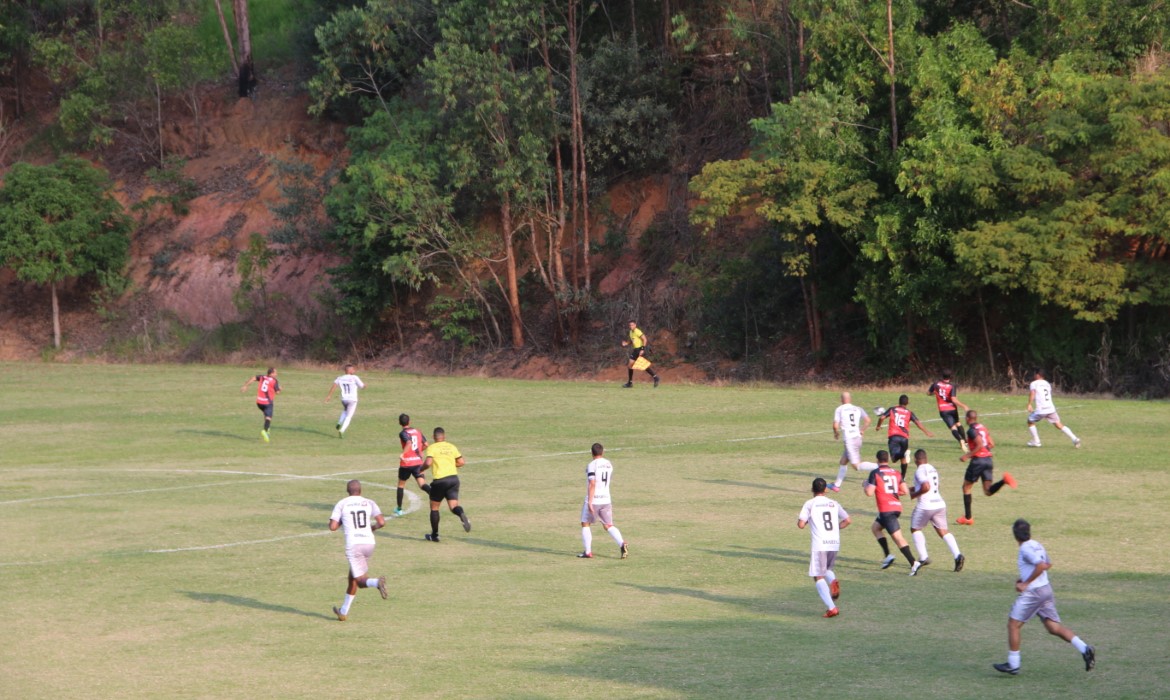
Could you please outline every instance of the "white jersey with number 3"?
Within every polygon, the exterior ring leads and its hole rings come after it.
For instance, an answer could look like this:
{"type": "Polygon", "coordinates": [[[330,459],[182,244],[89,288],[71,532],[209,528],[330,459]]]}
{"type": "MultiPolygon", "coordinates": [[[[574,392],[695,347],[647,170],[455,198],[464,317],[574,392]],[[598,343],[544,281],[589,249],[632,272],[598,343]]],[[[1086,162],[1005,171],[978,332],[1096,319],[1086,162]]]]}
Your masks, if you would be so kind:
{"type": "Polygon", "coordinates": [[[928,463],[917,466],[914,476],[914,489],[918,490],[922,484],[929,483],[930,491],[918,497],[918,508],[927,511],[942,509],[947,506],[941,494],[939,483],[939,475],[935,467],[928,463]]]}
{"type": "MultiPolygon", "coordinates": [[[[598,457],[589,463],[586,468],[587,482],[594,482],[592,505],[603,505],[611,503],[610,484],[612,478],[613,466],[610,461],[602,457],[598,457]]],[[[588,499],[588,490],[586,495],[588,499]]]]}
{"type": "Polygon", "coordinates": [[[341,523],[345,537],[347,547],[356,544],[371,544],[376,542],[371,525],[382,512],[375,502],[361,495],[355,495],[344,498],[335,505],[330,519],[341,523]]]}
{"type": "Polygon", "coordinates": [[[858,438],[862,436],[862,425],[864,418],[868,417],[864,409],[852,404],[843,404],[836,409],[834,416],[834,423],[838,425],[844,441],[858,438]]]}
{"type": "Polygon", "coordinates": [[[846,511],[835,501],[821,494],[805,502],[800,514],[799,519],[806,522],[809,527],[811,538],[811,551],[815,552],[828,551],[835,552],[840,550],[840,522],[849,517],[846,511]]]}
{"type": "Polygon", "coordinates": [[[364,384],[357,375],[349,374],[345,374],[336,378],[334,382],[340,389],[340,397],[343,402],[354,402],[358,401],[358,388],[365,388],[364,384]]]}
{"type": "Polygon", "coordinates": [[[1034,412],[1041,415],[1045,415],[1055,413],[1056,409],[1052,397],[1052,388],[1049,382],[1043,379],[1037,379],[1030,383],[1030,389],[1033,394],[1033,402],[1034,412]]]}

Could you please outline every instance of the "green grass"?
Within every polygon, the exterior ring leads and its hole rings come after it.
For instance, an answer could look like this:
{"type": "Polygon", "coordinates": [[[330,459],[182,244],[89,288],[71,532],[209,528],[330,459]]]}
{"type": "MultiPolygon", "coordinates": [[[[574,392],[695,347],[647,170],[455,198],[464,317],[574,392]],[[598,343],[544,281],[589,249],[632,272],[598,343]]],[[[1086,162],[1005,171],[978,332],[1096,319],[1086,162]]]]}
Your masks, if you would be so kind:
{"type": "MultiPolygon", "coordinates": [[[[312,28],[303,27],[305,19],[303,13],[305,4],[296,0],[250,0],[248,14],[254,59],[260,67],[278,66],[297,58],[302,36],[311,35],[312,28]]],[[[230,65],[224,44],[223,34],[213,2],[206,2],[201,5],[202,10],[197,29],[202,44],[210,48],[216,56],[220,57],[225,71],[230,65]]],[[[235,49],[239,50],[231,3],[226,0],[222,4],[225,18],[235,49]]]]}
{"type": "MultiPolygon", "coordinates": [[[[1086,441],[1081,451],[1043,424],[1044,449],[1027,450],[1021,396],[967,394],[998,441],[997,472],[1013,471],[1021,489],[975,500],[976,527],[955,530],[969,563],[961,574],[951,573],[946,546],[932,533],[927,540],[936,565],[911,580],[903,562],[881,572],[880,551],[867,530],[874,511],[852,472],[839,498],[854,517],[839,560],[842,616],[828,621],[807,574],[808,534],[793,525],[813,476],[832,476],[839,449],[828,430],[837,398],[832,392],[751,387],[649,386],[419,377],[359,371],[369,386],[344,441],[333,434],[339,403],[322,404],[336,370],[283,369],[271,445],[259,441],[260,414],[239,386],[260,368],[0,364],[0,610],[8,641],[0,649],[4,697],[218,697],[803,698],[825,697],[1134,698],[1164,694],[1170,686],[1170,652],[1163,626],[1170,621],[1170,560],[1158,543],[1168,526],[1163,443],[1166,404],[1057,397],[1062,416],[1086,441]],[[372,572],[391,576],[391,600],[361,590],[345,624],[329,615],[344,593],[345,567],[341,534],[326,532],[330,509],[355,475],[386,512],[394,508],[397,414],[407,410],[424,433],[441,424],[467,457],[462,497],[475,529],[465,535],[449,512],[443,519],[444,543],[427,543],[425,512],[412,511],[380,532],[372,572]],[[1069,626],[1098,648],[1099,666],[1087,675],[1072,648],[1031,622],[1024,629],[1023,674],[1005,678],[990,668],[1006,656],[1006,621],[1016,575],[1010,522],[1026,516],[1054,560],[1053,579],[1060,613],[1069,626]],[[586,450],[596,439],[615,464],[615,519],[631,544],[632,558],[620,561],[613,541],[597,528],[593,561],[576,560],[586,450]]],[[[961,512],[959,452],[934,419],[935,439],[913,438],[939,465],[952,519],[961,512]]],[[[861,406],[890,405],[897,392],[854,391],[861,406]]],[[[910,403],[925,420],[937,418],[926,395],[910,403]]],[[[885,444],[871,431],[867,453],[885,444]]]]}

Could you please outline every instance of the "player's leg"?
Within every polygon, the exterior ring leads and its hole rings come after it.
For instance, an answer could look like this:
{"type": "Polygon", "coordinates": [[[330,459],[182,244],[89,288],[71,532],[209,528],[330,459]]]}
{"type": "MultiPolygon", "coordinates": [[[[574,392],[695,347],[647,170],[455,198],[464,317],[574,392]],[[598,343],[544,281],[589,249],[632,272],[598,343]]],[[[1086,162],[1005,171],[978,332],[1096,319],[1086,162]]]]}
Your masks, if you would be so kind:
{"type": "Polygon", "coordinates": [[[1006,663],[1002,664],[995,664],[995,668],[1003,672],[1014,674],[1018,673],[1020,666],[1021,630],[1025,622],[1009,617],[1008,624],[1008,644],[1009,648],[1006,663]]]}
{"type": "Polygon", "coordinates": [[[342,434],[347,430],[352,419],[356,412],[357,402],[343,402],[344,409],[341,417],[339,430],[342,434]]]}
{"type": "Polygon", "coordinates": [[[919,561],[925,560],[929,558],[927,547],[927,543],[925,535],[920,529],[912,529],[911,532],[915,550],[919,561]]]}
{"type": "Polygon", "coordinates": [[[416,482],[420,489],[422,491],[429,494],[431,489],[430,485],[426,481],[424,477],[420,475],[416,475],[416,482]]]}
{"type": "Polygon", "coordinates": [[[1006,485],[1014,489],[1017,488],[1017,483],[1014,477],[1009,473],[1005,472],[1001,480],[992,484],[990,476],[990,470],[989,470],[983,481],[983,487],[985,495],[990,496],[994,495],[1006,485]]]}
{"type": "Polygon", "coordinates": [[[580,558],[592,558],[592,542],[593,538],[590,523],[586,522],[581,522],[582,528],[581,534],[583,545],[583,550],[579,557],[580,558]]]}
{"type": "Polygon", "coordinates": [[[818,593],[827,610],[831,610],[836,607],[833,601],[830,584],[823,575],[815,577],[815,586],[818,593]]]}
{"type": "Polygon", "coordinates": [[[1027,444],[1029,447],[1041,447],[1041,441],[1035,422],[1030,417],[1027,423],[1029,433],[1031,438],[1027,444]]]}
{"type": "Polygon", "coordinates": [[[440,510],[441,502],[432,500],[430,504],[430,521],[432,532],[426,539],[433,541],[438,541],[439,537],[440,510]]]}
{"type": "Polygon", "coordinates": [[[1086,666],[1086,671],[1092,670],[1095,665],[1095,652],[1094,648],[1086,643],[1070,629],[1062,625],[1060,622],[1043,617],[1041,617],[1043,623],[1046,629],[1049,633],[1062,639],[1068,642],[1081,654],[1086,666]]]}
{"type": "Polygon", "coordinates": [[[404,512],[402,506],[404,497],[406,480],[400,476],[400,477],[397,483],[396,492],[396,506],[395,515],[400,515],[404,512]]]}
{"type": "Polygon", "coordinates": [[[459,504],[458,498],[447,498],[448,506],[452,513],[459,517],[466,533],[471,530],[471,523],[464,510],[459,504]]]}
{"type": "Polygon", "coordinates": [[[972,510],[972,492],[974,481],[965,477],[962,489],[964,508],[964,516],[956,520],[957,524],[973,525],[972,510]]]}
{"type": "Polygon", "coordinates": [[[1059,430],[1068,437],[1075,447],[1080,447],[1081,441],[1073,432],[1069,427],[1065,425],[1060,421],[1059,416],[1054,414],[1053,418],[1051,422],[1055,428],[1059,430]]]}
{"type": "Polygon", "coordinates": [[[908,561],[909,565],[913,567],[915,563],[915,559],[900,527],[897,514],[891,514],[887,519],[887,528],[890,529],[890,534],[899,548],[899,550],[908,561]]]}
{"type": "Polygon", "coordinates": [[[838,493],[845,477],[850,463],[848,446],[846,448],[839,461],[839,467],[837,477],[833,484],[829,485],[828,489],[838,493]]]}

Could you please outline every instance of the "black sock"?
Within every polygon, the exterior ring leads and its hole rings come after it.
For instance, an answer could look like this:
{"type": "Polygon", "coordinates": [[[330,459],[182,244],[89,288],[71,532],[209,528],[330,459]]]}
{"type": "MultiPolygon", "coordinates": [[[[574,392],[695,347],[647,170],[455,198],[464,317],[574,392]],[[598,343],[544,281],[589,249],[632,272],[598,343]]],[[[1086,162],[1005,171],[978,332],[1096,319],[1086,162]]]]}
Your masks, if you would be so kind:
{"type": "Polygon", "coordinates": [[[989,491],[989,495],[995,495],[1006,483],[1002,480],[995,483],[990,487],[989,491]]]}
{"type": "Polygon", "coordinates": [[[397,488],[396,495],[397,503],[397,507],[401,510],[404,494],[404,488],[397,488]]]}
{"type": "Polygon", "coordinates": [[[431,491],[431,486],[429,483],[425,483],[419,487],[424,492],[428,493],[428,495],[431,491]]]}
{"type": "Polygon", "coordinates": [[[656,378],[656,374],[653,370],[648,368],[647,370],[647,374],[653,378],[656,378]]]}
{"type": "Polygon", "coordinates": [[[632,368],[628,368],[628,383],[632,383],[633,374],[634,370],[632,368]]]}
{"type": "Polygon", "coordinates": [[[963,494],[964,507],[965,515],[966,519],[971,519],[972,515],[972,494],[963,494]]]}
{"type": "Polygon", "coordinates": [[[452,509],[452,513],[458,517],[462,517],[464,513],[464,508],[460,505],[452,509]]]}
{"type": "Polygon", "coordinates": [[[271,423],[271,419],[267,418],[266,417],[264,424],[264,430],[267,431],[269,430],[271,423]]]}
{"type": "Polygon", "coordinates": [[[889,548],[887,539],[885,536],[877,538],[877,541],[883,551],[884,556],[889,556],[889,548]]]}
{"type": "Polygon", "coordinates": [[[903,481],[904,481],[906,477],[907,467],[907,463],[902,463],[901,468],[901,474],[903,481]]]}
{"type": "Polygon", "coordinates": [[[438,510],[432,510],[430,514],[430,519],[432,530],[432,534],[436,536],[439,534],[439,529],[440,515],[438,510]]]}
{"type": "Polygon", "coordinates": [[[911,565],[912,566],[916,562],[912,554],[909,545],[900,547],[900,551],[911,565]]]}
{"type": "Polygon", "coordinates": [[[953,428],[951,432],[957,441],[961,443],[964,439],[961,430],[957,428],[953,428]]]}

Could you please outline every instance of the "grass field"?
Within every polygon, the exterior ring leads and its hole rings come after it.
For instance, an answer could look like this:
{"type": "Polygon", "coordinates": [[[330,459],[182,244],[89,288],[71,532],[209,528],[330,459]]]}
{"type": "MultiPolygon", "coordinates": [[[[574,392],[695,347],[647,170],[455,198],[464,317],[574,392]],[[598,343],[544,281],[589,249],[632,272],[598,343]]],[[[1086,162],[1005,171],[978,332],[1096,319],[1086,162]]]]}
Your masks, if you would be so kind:
{"type": "MultiPolygon", "coordinates": [[[[261,416],[239,385],[259,368],[0,364],[0,608],[6,639],[0,650],[0,696],[15,698],[249,697],[706,698],[1144,698],[1170,695],[1170,558],[1159,542],[1169,528],[1164,439],[1167,404],[1056,397],[1062,416],[1086,442],[1080,451],[1045,423],[1042,450],[1025,449],[1024,397],[965,393],[998,441],[997,474],[1011,470],[1021,487],[975,501],[975,526],[955,529],[968,563],[962,574],[951,573],[946,546],[931,532],[927,541],[936,565],[909,579],[904,561],[879,571],[880,551],[867,529],[875,510],[852,472],[840,497],[856,524],[843,532],[841,617],[827,620],[807,572],[809,537],[794,525],[813,476],[833,476],[839,449],[829,432],[835,392],[749,387],[649,386],[417,377],[367,372],[359,411],[344,441],[333,433],[339,403],[322,403],[336,370],[283,369],[271,445],[259,441],[261,416]],[[394,509],[397,417],[404,410],[425,433],[440,424],[465,455],[462,500],[475,527],[466,535],[445,510],[442,544],[425,542],[426,513],[415,509],[380,530],[371,573],[391,577],[390,601],[363,589],[344,624],[329,613],[342,599],[346,570],[341,533],[328,533],[327,520],[348,479],[358,477],[386,512],[394,509]],[[1024,628],[1023,674],[1003,677],[990,664],[1004,660],[1016,554],[1009,523],[1026,516],[1053,559],[1052,581],[1064,621],[1098,650],[1098,669],[1086,674],[1078,654],[1033,621],[1024,628]],[[614,543],[597,527],[594,560],[580,560],[579,516],[589,444],[602,441],[615,465],[615,520],[631,544],[631,558],[621,561],[614,543]]],[[[953,518],[961,512],[961,465],[929,399],[916,389],[910,405],[939,437],[912,436],[912,445],[930,449],[953,518]]],[[[867,407],[894,404],[898,391],[855,391],[855,402],[867,407]]],[[[866,453],[884,446],[884,434],[869,432],[866,453]]]]}

